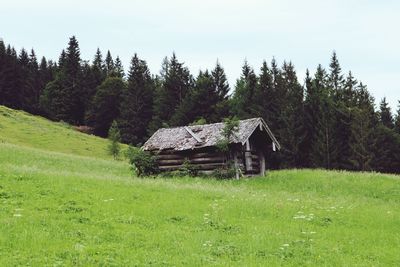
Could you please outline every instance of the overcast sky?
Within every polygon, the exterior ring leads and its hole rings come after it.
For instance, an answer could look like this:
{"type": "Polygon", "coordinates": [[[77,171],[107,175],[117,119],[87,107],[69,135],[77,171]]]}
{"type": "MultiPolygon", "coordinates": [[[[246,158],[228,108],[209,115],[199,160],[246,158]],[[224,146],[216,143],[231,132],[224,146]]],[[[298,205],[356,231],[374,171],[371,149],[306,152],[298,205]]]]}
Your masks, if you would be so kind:
{"type": "Polygon", "coordinates": [[[308,0],[299,1],[295,0],[248,0],[244,1],[226,0],[171,0],[167,1],[157,0],[132,1],[124,0],[103,1],[81,0],[58,1],[52,0],[16,0],[10,1],[0,0],[0,38],[13,45],[18,51],[23,47],[29,49],[33,47],[39,56],[45,56],[49,59],[57,59],[61,50],[66,47],[69,37],[75,34],[78,39],[83,59],[92,60],[97,47],[105,53],[109,48],[114,56],[119,55],[127,69],[131,57],[136,51],[142,59],[147,61],[152,72],[158,74],[163,57],[171,55],[174,50],[179,60],[184,61],[195,76],[200,69],[213,68],[218,58],[224,67],[232,88],[240,73],[244,58],[258,71],[264,58],[268,63],[274,56],[280,64],[285,60],[294,62],[302,84],[306,68],[314,72],[318,64],[328,67],[332,50],[336,51],[344,72],[352,71],[354,76],[367,85],[377,101],[386,96],[393,109],[397,107],[397,101],[400,97],[400,1],[390,0],[373,1],[369,0],[338,0],[334,1],[308,0]]]}

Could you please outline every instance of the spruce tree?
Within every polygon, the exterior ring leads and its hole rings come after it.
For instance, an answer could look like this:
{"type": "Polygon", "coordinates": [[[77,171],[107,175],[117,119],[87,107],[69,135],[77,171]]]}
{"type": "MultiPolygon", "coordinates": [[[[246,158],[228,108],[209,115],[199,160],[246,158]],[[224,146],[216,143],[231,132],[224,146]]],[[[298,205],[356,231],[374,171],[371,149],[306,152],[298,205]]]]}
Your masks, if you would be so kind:
{"type": "Polygon", "coordinates": [[[187,94],[193,86],[193,79],[188,69],[181,63],[178,60],[174,52],[172,59],[163,62],[161,77],[158,78],[158,86],[156,91],[156,95],[154,107],[154,115],[149,132],[150,134],[163,125],[167,125],[174,126],[171,121],[171,119],[178,107],[183,101],[187,94]]]}
{"type": "Polygon", "coordinates": [[[373,146],[374,156],[372,163],[371,163],[373,170],[381,172],[392,173],[400,173],[400,135],[394,132],[394,130],[387,127],[380,123],[374,130],[373,134],[374,142],[373,146]]]}
{"type": "Polygon", "coordinates": [[[90,122],[90,124],[93,128],[95,134],[103,137],[107,137],[108,131],[113,121],[118,119],[120,114],[120,108],[122,96],[122,93],[125,89],[125,82],[121,78],[115,77],[109,77],[96,89],[96,93],[92,101],[91,107],[88,111],[86,115],[87,116],[86,120],[90,122]]]}
{"type": "Polygon", "coordinates": [[[215,107],[215,116],[212,122],[218,122],[229,116],[229,93],[230,89],[225,72],[223,68],[217,60],[217,62],[215,68],[213,69],[211,73],[215,90],[217,92],[218,96],[218,101],[215,107]]]}
{"type": "Polygon", "coordinates": [[[374,157],[373,144],[374,146],[374,133],[376,125],[374,105],[374,100],[366,88],[361,82],[355,88],[354,95],[355,101],[352,107],[352,115],[350,139],[350,148],[349,161],[352,165],[346,168],[351,169],[364,171],[371,170],[374,157]]]}
{"type": "Polygon", "coordinates": [[[153,106],[154,84],[152,79],[146,62],[138,58],[137,54],[135,54],[132,59],[127,81],[128,83],[126,90],[123,91],[122,95],[121,110],[119,122],[123,142],[135,145],[142,143],[147,139],[147,130],[153,114],[153,106]]]}
{"type": "Polygon", "coordinates": [[[3,92],[3,105],[13,108],[20,109],[22,108],[22,89],[20,85],[21,80],[20,79],[20,72],[19,59],[16,52],[14,48],[7,44],[3,73],[4,81],[2,90],[3,92]]]}
{"type": "Polygon", "coordinates": [[[255,94],[257,86],[258,81],[256,76],[252,67],[251,68],[246,60],[242,67],[242,73],[241,77],[237,80],[234,93],[232,99],[232,112],[241,119],[245,119],[248,118],[253,117],[252,104],[255,98],[255,94]]]}
{"type": "Polygon", "coordinates": [[[317,97],[317,103],[318,109],[316,115],[315,128],[316,126],[315,138],[312,147],[312,151],[310,157],[314,167],[320,167],[329,169],[333,168],[333,161],[336,157],[337,149],[335,145],[334,131],[335,123],[334,102],[330,93],[329,87],[327,85],[327,74],[320,64],[313,80],[312,85],[317,97]]]}
{"type": "Polygon", "coordinates": [[[0,41],[0,104],[4,104],[4,100],[5,98],[4,93],[5,78],[6,78],[5,74],[6,62],[6,48],[3,40],[1,38],[0,41]]]}
{"type": "Polygon", "coordinates": [[[352,164],[351,169],[363,171],[367,171],[371,170],[371,162],[373,158],[371,147],[373,143],[372,138],[373,129],[371,123],[368,113],[355,107],[352,112],[353,118],[351,126],[350,147],[349,161],[352,164]]]}
{"type": "Polygon", "coordinates": [[[312,148],[316,138],[317,127],[316,127],[318,120],[318,113],[320,109],[319,104],[319,93],[314,85],[308,69],[306,70],[305,85],[305,89],[304,112],[304,136],[303,148],[302,153],[305,167],[310,167],[314,165],[311,160],[312,148]]]}
{"type": "Polygon", "coordinates": [[[400,101],[398,101],[399,104],[398,105],[397,115],[396,116],[394,125],[396,127],[394,128],[397,133],[400,134],[400,101]]]}
{"type": "Polygon", "coordinates": [[[353,112],[354,107],[356,104],[356,90],[357,80],[353,77],[350,71],[344,83],[340,82],[340,87],[334,92],[335,118],[336,123],[335,128],[335,141],[337,149],[337,158],[333,161],[335,161],[333,166],[336,168],[345,169],[351,168],[353,164],[349,160],[351,152],[351,142],[350,138],[352,133],[352,125],[353,115],[360,117],[357,112],[353,112]]]}
{"type": "Polygon", "coordinates": [[[252,109],[252,113],[254,116],[261,117],[267,122],[270,127],[275,128],[275,123],[276,117],[279,116],[279,112],[278,108],[275,103],[275,100],[277,97],[274,90],[272,73],[267,64],[264,60],[262,66],[260,70],[261,72],[258,78],[259,83],[256,88],[254,100],[251,107],[252,109]]]}
{"type": "Polygon", "coordinates": [[[394,122],[390,107],[389,106],[387,102],[385,97],[384,97],[381,102],[380,105],[380,113],[379,111],[380,117],[380,122],[386,127],[390,129],[393,129],[394,127],[394,122]]]}
{"type": "Polygon", "coordinates": [[[112,73],[109,73],[110,76],[122,78],[124,77],[124,70],[122,64],[122,63],[119,57],[117,56],[115,60],[114,67],[113,66],[113,71],[110,72],[112,73]]]}
{"type": "Polygon", "coordinates": [[[338,60],[335,50],[332,54],[331,61],[329,66],[330,68],[330,72],[328,78],[328,85],[332,91],[337,92],[341,90],[344,82],[343,76],[341,73],[341,67],[338,60]]]}
{"type": "Polygon", "coordinates": [[[82,80],[82,71],[79,46],[75,36],[70,38],[67,51],[62,53],[59,60],[59,70],[55,80],[51,85],[46,87],[41,97],[41,106],[47,113],[50,117],[56,120],[62,120],[70,123],[79,124],[83,122],[85,109],[84,100],[83,96],[85,96],[84,88],[82,80]],[[48,90],[53,90],[52,92],[48,92],[48,90]]]}
{"type": "Polygon", "coordinates": [[[304,92],[303,87],[299,84],[293,64],[284,62],[282,69],[282,87],[286,89],[286,97],[280,113],[282,124],[278,128],[278,132],[283,148],[281,153],[283,166],[290,167],[303,167],[305,164],[301,155],[301,147],[304,140],[305,134],[303,122],[304,120],[304,108],[303,104],[304,92]]]}
{"type": "Polygon", "coordinates": [[[113,59],[111,55],[111,53],[108,49],[105,61],[105,71],[107,76],[111,75],[114,71],[115,68],[113,59]]]}
{"type": "Polygon", "coordinates": [[[206,122],[214,122],[218,119],[218,115],[216,113],[217,106],[219,99],[219,94],[214,85],[214,81],[212,76],[207,70],[203,73],[201,70],[196,80],[194,88],[188,93],[183,101],[179,106],[177,110],[171,119],[172,125],[187,125],[196,121],[203,118],[206,122]]]}

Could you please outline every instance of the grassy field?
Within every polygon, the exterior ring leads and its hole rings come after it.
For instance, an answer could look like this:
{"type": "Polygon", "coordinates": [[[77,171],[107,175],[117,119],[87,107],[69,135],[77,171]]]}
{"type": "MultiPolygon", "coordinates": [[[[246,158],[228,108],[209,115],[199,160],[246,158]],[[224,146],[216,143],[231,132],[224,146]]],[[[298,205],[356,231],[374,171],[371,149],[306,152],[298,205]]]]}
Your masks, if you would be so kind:
{"type": "Polygon", "coordinates": [[[55,123],[38,116],[33,116],[25,112],[15,110],[0,106],[0,143],[9,143],[46,150],[100,158],[110,159],[111,157],[107,155],[106,146],[106,140],[97,137],[84,134],[73,130],[68,124],[62,123],[55,123]]]}
{"type": "Polygon", "coordinates": [[[400,180],[398,176],[364,173],[337,172],[318,170],[294,170],[270,172],[266,177],[225,181],[211,179],[185,178],[142,179],[134,177],[127,163],[110,159],[103,150],[106,145],[104,140],[76,133],[61,125],[22,113],[4,109],[16,117],[0,116],[0,168],[0,266],[28,265],[33,266],[227,266],[400,266],[400,180]],[[58,140],[69,139],[60,144],[37,134],[25,124],[35,124],[40,122],[44,133],[57,135],[58,140]],[[16,128],[29,130],[30,134],[18,133],[16,128]]]}

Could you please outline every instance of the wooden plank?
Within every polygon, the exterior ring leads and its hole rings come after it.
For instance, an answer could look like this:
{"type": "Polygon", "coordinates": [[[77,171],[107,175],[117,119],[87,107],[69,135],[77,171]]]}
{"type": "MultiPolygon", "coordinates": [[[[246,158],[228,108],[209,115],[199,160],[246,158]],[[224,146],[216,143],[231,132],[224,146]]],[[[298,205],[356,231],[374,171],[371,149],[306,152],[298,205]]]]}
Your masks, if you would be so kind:
{"type": "MultiPolygon", "coordinates": [[[[196,169],[201,170],[212,170],[221,167],[222,167],[226,164],[220,163],[211,163],[207,164],[196,165],[196,169]]],[[[182,168],[182,165],[171,165],[167,166],[161,165],[158,167],[162,170],[176,170],[182,168]]]]}
{"type": "Polygon", "coordinates": [[[156,158],[161,160],[178,159],[182,159],[182,161],[185,157],[185,156],[177,154],[170,154],[166,155],[157,155],[156,158]]]}
{"type": "Polygon", "coordinates": [[[184,129],[195,139],[198,143],[202,143],[202,142],[201,138],[196,135],[189,127],[185,126],[184,129]]]}
{"type": "Polygon", "coordinates": [[[185,152],[187,153],[180,153],[176,152],[172,154],[170,153],[163,154],[165,153],[161,153],[155,156],[158,158],[167,159],[174,159],[190,157],[191,158],[212,157],[223,157],[224,155],[223,153],[219,152],[205,152],[195,153],[191,153],[185,152]]]}
{"type": "Polygon", "coordinates": [[[247,171],[251,171],[252,169],[252,159],[250,149],[250,143],[248,139],[246,141],[245,161],[246,163],[246,169],[247,171]]]}
{"type": "Polygon", "coordinates": [[[195,153],[190,155],[190,158],[194,158],[211,157],[223,157],[224,155],[223,153],[217,152],[203,152],[199,153],[195,153]]]}
{"type": "Polygon", "coordinates": [[[196,158],[190,159],[190,162],[193,163],[202,163],[213,162],[217,163],[218,162],[222,162],[220,163],[224,162],[225,158],[223,157],[210,157],[206,158],[207,157],[203,158],[196,158]]]}
{"type": "MultiPolygon", "coordinates": [[[[211,157],[209,158],[200,158],[188,159],[189,163],[195,165],[205,163],[223,163],[225,158],[223,157],[211,157]]],[[[163,165],[179,165],[184,163],[185,161],[185,159],[158,159],[158,164],[163,165]]]]}

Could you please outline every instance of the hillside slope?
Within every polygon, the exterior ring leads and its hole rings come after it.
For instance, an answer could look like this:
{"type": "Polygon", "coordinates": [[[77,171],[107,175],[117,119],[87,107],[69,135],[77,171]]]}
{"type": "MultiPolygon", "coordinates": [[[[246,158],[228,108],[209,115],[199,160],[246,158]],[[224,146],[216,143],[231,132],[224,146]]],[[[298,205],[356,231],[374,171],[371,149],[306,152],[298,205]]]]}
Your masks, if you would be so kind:
{"type": "Polygon", "coordinates": [[[107,140],[98,137],[85,134],[72,130],[71,126],[67,124],[53,122],[38,116],[34,116],[25,112],[14,110],[0,105],[0,143],[9,143],[17,145],[26,146],[51,151],[108,159],[111,158],[107,153],[106,149],[107,145],[107,140]]]}
{"type": "Polygon", "coordinates": [[[138,179],[134,177],[127,163],[110,159],[103,151],[105,140],[80,134],[62,126],[28,114],[1,108],[11,115],[0,116],[0,175],[0,266],[28,265],[33,266],[226,266],[344,266],[400,266],[400,230],[400,185],[399,176],[375,174],[311,170],[274,171],[263,177],[238,180],[222,180],[191,178],[138,179]],[[56,142],[51,139],[52,134],[56,136],[56,142]]]}

